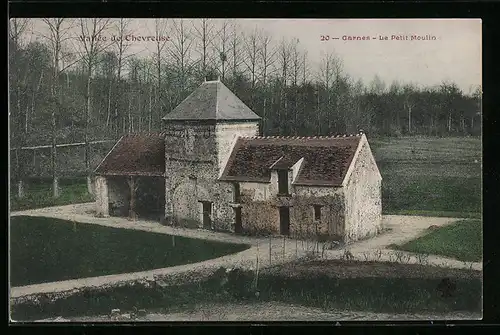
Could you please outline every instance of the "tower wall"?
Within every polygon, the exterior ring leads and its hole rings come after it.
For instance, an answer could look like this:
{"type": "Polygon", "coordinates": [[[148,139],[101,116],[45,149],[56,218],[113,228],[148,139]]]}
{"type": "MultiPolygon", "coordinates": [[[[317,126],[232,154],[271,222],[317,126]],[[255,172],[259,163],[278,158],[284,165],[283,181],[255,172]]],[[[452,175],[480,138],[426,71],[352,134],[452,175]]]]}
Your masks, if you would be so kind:
{"type": "Polygon", "coordinates": [[[233,226],[233,211],[229,204],[233,198],[233,186],[229,183],[222,183],[217,181],[225,165],[234,144],[238,136],[256,136],[258,131],[258,122],[218,123],[214,121],[209,123],[195,122],[181,122],[166,124],[165,128],[166,190],[165,203],[165,216],[171,223],[193,227],[202,227],[203,217],[201,200],[212,202],[212,228],[220,230],[231,230],[233,226]]]}

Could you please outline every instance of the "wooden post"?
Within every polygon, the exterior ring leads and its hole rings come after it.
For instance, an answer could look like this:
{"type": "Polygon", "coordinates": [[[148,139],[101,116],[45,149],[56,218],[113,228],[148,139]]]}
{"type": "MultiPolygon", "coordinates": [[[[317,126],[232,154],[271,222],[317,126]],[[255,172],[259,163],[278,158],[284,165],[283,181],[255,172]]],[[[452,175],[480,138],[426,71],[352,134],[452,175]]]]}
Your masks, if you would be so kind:
{"type": "Polygon", "coordinates": [[[259,243],[257,243],[256,263],[255,283],[255,288],[256,290],[258,285],[259,267],[259,243]]]}
{"type": "Polygon", "coordinates": [[[133,176],[130,176],[128,180],[130,191],[130,195],[129,214],[129,218],[131,219],[135,219],[136,216],[135,211],[135,196],[136,198],[135,189],[135,180],[133,176]]]}
{"type": "Polygon", "coordinates": [[[55,198],[59,197],[59,186],[57,173],[56,154],[57,156],[55,140],[54,137],[52,141],[51,160],[51,165],[53,181],[52,190],[52,196],[55,198]]]}
{"type": "Polygon", "coordinates": [[[175,247],[175,235],[172,235],[172,246],[175,247]]]}
{"type": "Polygon", "coordinates": [[[286,240],[286,236],[284,236],[283,239],[283,258],[285,258],[285,252],[286,240]]]}
{"type": "Polygon", "coordinates": [[[24,198],[25,195],[24,188],[23,171],[21,171],[21,167],[19,163],[19,148],[17,148],[16,151],[16,158],[17,186],[17,197],[20,199],[24,198]]]}
{"type": "Polygon", "coordinates": [[[272,237],[270,234],[269,239],[269,263],[271,266],[272,262],[272,247],[271,245],[272,241],[272,237]]]}

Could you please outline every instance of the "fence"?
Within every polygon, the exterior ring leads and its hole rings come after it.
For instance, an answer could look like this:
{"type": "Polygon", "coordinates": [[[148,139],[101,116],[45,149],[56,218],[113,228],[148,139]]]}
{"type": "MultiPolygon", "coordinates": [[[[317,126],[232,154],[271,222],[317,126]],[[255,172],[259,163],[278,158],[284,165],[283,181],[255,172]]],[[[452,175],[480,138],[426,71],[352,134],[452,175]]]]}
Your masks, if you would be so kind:
{"type": "Polygon", "coordinates": [[[24,185],[28,179],[42,179],[49,178],[53,180],[54,197],[58,195],[58,179],[62,178],[87,176],[89,172],[86,167],[87,158],[91,172],[96,167],[116,142],[116,140],[97,140],[95,141],[74,143],[56,144],[55,146],[49,145],[30,146],[11,148],[10,165],[11,178],[17,182],[18,186],[17,192],[19,197],[24,197],[24,185]]]}
{"type": "Polygon", "coordinates": [[[327,251],[335,248],[341,244],[335,241],[321,241],[312,238],[308,239],[302,239],[286,237],[270,236],[268,238],[262,239],[257,247],[255,264],[257,269],[260,267],[267,267],[294,260],[300,259],[304,257],[311,256],[323,258],[327,251]]]}

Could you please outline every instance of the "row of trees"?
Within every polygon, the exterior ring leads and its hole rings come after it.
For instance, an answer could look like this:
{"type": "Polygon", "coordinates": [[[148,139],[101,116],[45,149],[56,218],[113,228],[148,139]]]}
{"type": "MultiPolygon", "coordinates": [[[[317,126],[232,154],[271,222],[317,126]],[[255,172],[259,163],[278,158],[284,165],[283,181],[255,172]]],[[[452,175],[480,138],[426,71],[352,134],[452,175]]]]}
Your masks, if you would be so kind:
{"type": "MultiPolygon", "coordinates": [[[[32,30],[33,19],[11,19],[9,29],[9,58],[11,146],[23,146],[31,144],[82,141],[86,143],[93,139],[114,138],[129,132],[161,130],[161,118],[169,112],[206,78],[211,79],[218,77],[251,108],[262,117],[261,132],[266,135],[324,135],[334,133],[354,133],[361,129],[375,135],[421,134],[430,135],[462,135],[477,134],[480,127],[480,87],[471,94],[465,94],[453,83],[443,82],[441,86],[423,88],[408,84],[392,83],[389,87],[376,76],[370,84],[354,80],[344,71],[342,60],[333,54],[326,54],[314,70],[306,50],[302,49],[298,40],[277,39],[259,28],[244,33],[234,21],[159,19],[154,20],[153,39],[146,43],[150,50],[146,57],[132,53],[131,19],[81,19],[51,18],[42,20],[43,29],[32,30]]],[[[85,167],[90,171],[88,160],[85,167]]]]}

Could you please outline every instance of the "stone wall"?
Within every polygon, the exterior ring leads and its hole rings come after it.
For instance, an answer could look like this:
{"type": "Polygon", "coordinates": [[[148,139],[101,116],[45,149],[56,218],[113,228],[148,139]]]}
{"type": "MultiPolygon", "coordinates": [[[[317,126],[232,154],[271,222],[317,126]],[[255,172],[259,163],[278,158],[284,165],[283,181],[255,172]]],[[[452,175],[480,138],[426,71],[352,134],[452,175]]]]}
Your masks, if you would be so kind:
{"type": "Polygon", "coordinates": [[[112,206],[109,210],[109,214],[112,216],[128,216],[129,200],[129,196],[130,190],[127,181],[125,177],[115,176],[106,177],[107,181],[108,196],[109,202],[112,206]]]}
{"type": "Polygon", "coordinates": [[[344,233],[344,197],[342,188],[305,186],[295,186],[294,203],[293,211],[294,215],[291,224],[291,231],[299,236],[319,236],[324,237],[328,236],[333,239],[341,239],[344,233]],[[316,221],[314,217],[314,205],[321,205],[320,221],[316,221]]]}
{"type": "Polygon", "coordinates": [[[95,184],[96,208],[96,215],[103,217],[109,217],[109,203],[108,190],[107,181],[106,177],[100,176],[96,176],[94,184],[95,184]]]}
{"type": "Polygon", "coordinates": [[[215,126],[217,149],[217,157],[219,172],[221,175],[238,137],[245,137],[258,136],[259,129],[258,122],[230,123],[224,122],[226,123],[220,123],[215,126]]]}
{"type": "Polygon", "coordinates": [[[169,223],[201,227],[203,214],[201,201],[212,201],[212,229],[234,231],[234,212],[230,205],[233,198],[233,185],[229,183],[221,183],[217,181],[236,140],[237,136],[255,136],[258,129],[257,123],[252,122],[236,123],[204,124],[196,123],[172,124],[166,126],[166,135],[165,144],[166,148],[165,217],[169,223]]]}
{"type": "Polygon", "coordinates": [[[381,177],[367,141],[364,141],[361,148],[348,182],[345,188],[346,210],[346,241],[348,242],[357,240],[372,236],[378,233],[382,228],[381,186],[381,177]]]}
{"type": "Polygon", "coordinates": [[[329,236],[334,239],[340,239],[344,232],[344,207],[343,192],[341,188],[300,186],[292,186],[290,190],[290,196],[277,196],[277,180],[271,179],[271,183],[240,183],[242,210],[242,225],[245,232],[253,234],[280,234],[280,225],[279,206],[290,206],[290,236],[307,237],[329,236]],[[314,221],[314,205],[321,205],[321,220],[314,221]]]}

